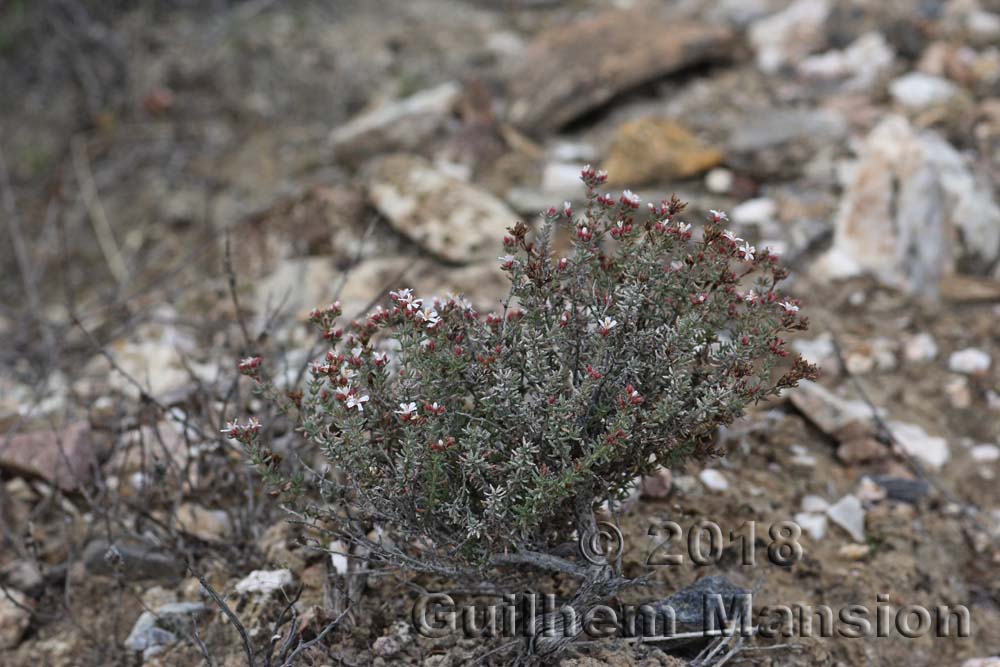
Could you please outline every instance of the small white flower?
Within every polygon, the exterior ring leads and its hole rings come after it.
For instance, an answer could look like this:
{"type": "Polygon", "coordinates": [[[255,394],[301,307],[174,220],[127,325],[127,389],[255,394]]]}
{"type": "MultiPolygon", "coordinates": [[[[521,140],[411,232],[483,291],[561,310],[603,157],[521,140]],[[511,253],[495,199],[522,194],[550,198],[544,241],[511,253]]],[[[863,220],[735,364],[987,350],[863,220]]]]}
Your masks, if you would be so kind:
{"type": "Polygon", "coordinates": [[[360,346],[355,346],[351,351],[352,357],[356,358],[360,358],[362,354],[363,350],[363,348],[359,345],[360,346]]]}
{"type": "Polygon", "coordinates": [[[352,389],[348,386],[341,386],[336,391],[337,397],[342,400],[349,399],[352,395],[352,389]]]}
{"type": "Polygon", "coordinates": [[[739,249],[741,253],[743,253],[745,261],[751,262],[754,261],[754,254],[756,251],[755,247],[748,243],[744,243],[739,249]]]}
{"type": "Polygon", "coordinates": [[[387,364],[389,360],[389,355],[384,352],[378,352],[374,354],[374,361],[378,364],[387,364]]]}
{"type": "Polygon", "coordinates": [[[735,235],[735,233],[729,230],[725,230],[722,235],[729,241],[733,243],[739,243],[743,242],[743,239],[735,235]]]}
{"type": "Polygon", "coordinates": [[[515,261],[515,257],[511,255],[506,255],[498,257],[498,258],[505,267],[508,267],[513,265],[515,261]]]}
{"type": "Polygon", "coordinates": [[[743,300],[748,303],[755,303],[757,299],[757,295],[754,290],[751,290],[743,296],[743,300]]]}
{"type": "Polygon", "coordinates": [[[432,328],[438,324],[441,320],[437,311],[432,308],[428,308],[419,312],[417,316],[427,324],[427,328],[432,328]]]}
{"type": "Polygon", "coordinates": [[[413,299],[413,290],[410,288],[406,288],[396,291],[390,292],[390,296],[395,299],[401,302],[406,304],[410,303],[413,299]]]}
{"type": "Polygon", "coordinates": [[[417,412],[417,404],[414,402],[407,403],[399,403],[400,410],[395,411],[395,414],[399,415],[405,418],[407,418],[413,415],[417,412]]]}
{"type": "Polygon", "coordinates": [[[607,176],[607,171],[605,170],[598,170],[596,173],[596,177],[601,180],[605,179],[607,176]]]}
{"type": "Polygon", "coordinates": [[[598,323],[603,332],[608,332],[618,325],[617,321],[610,317],[606,317],[598,323]]]}
{"type": "Polygon", "coordinates": [[[778,304],[788,313],[795,313],[800,310],[799,306],[786,300],[778,304]]]}
{"type": "Polygon", "coordinates": [[[691,225],[680,221],[677,224],[677,229],[681,234],[685,234],[691,229],[691,225]]]}
{"type": "Polygon", "coordinates": [[[352,409],[356,408],[359,412],[363,412],[364,410],[363,404],[369,401],[369,396],[367,395],[355,396],[357,395],[350,395],[345,402],[348,409],[352,409]]]}
{"type": "Polygon", "coordinates": [[[709,212],[711,216],[716,222],[728,220],[728,216],[724,211],[714,210],[710,210],[709,212]]]}
{"type": "Polygon", "coordinates": [[[630,190],[624,190],[622,197],[628,202],[632,205],[638,205],[641,200],[641,198],[630,190]]]}

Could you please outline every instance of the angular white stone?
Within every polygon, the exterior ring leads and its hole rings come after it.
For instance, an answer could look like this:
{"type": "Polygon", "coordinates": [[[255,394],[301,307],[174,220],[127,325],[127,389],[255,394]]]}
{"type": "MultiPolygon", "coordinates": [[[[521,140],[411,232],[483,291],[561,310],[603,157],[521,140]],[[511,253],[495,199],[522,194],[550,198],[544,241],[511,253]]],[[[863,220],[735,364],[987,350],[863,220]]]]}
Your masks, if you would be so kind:
{"type": "Polygon", "coordinates": [[[255,570],[242,580],[236,584],[235,590],[241,594],[261,594],[266,595],[290,585],[294,580],[291,571],[286,569],[278,570],[255,570]]]}
{"type": "Polygon", "coordinates": [[[722,473],[714,469],[706,468],[699,473],[699,478],[703,484],[711,490],[716,491],[726,491],[729,487],[729,482],[722,473]]]}
{"type": "Polygon", "coordinates": [[[849,493],[827,509],[826,514],[832,522],[843,528],[856,542],[865,542],[864,522],[865,518],[865,511],[859,499],[849,493]]]}
{"type": "Polygon", "coordinates": [[[989,354],[984,351],[977,348],[968,348],[952,353],[949,358],[948,366],[951,371],[969,375],[981,373],[987,371],[991,364],[991,358],[989,354]]]}
{"type": "Polygon", "coordinates": [[[804,512],[800,512],[794,516],[794,520],[797,525],[811,536],[814,540],[818,541],[822,540],[826,533],[827,527],[827,518],[824,514],[804,512]]]}
{"type": "Polygon", "coordinates": [[[905,452],[936,469],[944,465],[949,458],[949,447],[947,439],[929,435],[923,428],[915,424],[899,422],[891,422],[889,425],[900,446],[905,452]]]}

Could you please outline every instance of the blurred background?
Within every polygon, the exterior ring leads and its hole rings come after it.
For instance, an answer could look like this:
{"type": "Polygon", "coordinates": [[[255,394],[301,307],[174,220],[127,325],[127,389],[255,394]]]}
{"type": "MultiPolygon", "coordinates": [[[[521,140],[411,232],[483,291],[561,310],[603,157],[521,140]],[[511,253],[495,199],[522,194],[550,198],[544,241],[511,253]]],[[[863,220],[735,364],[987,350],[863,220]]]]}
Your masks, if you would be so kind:
{"type": "MultiPolygon", "coordinates": [[[[339,297],[349,315],[360,314],[388,290],[408,284],[424,295],[463,292],[483,307],[505,292],[496,257],[506,226],[584,195],[577,176],[586,163],[609,170],[612,193],[629,187],[647,201],[681,196],[695,224],[711,209],[726,210],[736,233],[781,255],[813,326],[794,346],[822,367],[825,377],[721,435],[733,452],[708,474],[667,472],[630,505],[634,530],[658,516],[796,520],[807,529],[807,563],[768,574],[763,593],[776,600],[807,595],[812,603],[870,603],[886,587],[902,603],[970,605],[975,635],[967,640],[811,641],[775,657],[775,664],[959,664],[1000,652],[1000,563],[997,559],[1000,313],[1000,0],[378,0],[0,0],[0,340],[0,522],[0,662],[6,665],[203,664],[205,652],[178,630],[168,642],[135,636],[139,614],[173,604],[205,604],[186,561],[243,610],[247,626],[273,624],[278,612],[235,585],[253,569],[284,567],[301,587],[302,628],[318,627],[347,598],[364,613],[299,659],[319,666],[333,653],[353,664],[465,664],[464,648],[403,641],[397,582],[370,579],[363,599],[336,587],[337,563],[309,551],[244,465],[241,454],[215,436],[225,419],[262,410],[235,376],[235,359],[262,353],[292,384],[317,350],[302,317],[309,308],[339,297]],[[382,635],[400,638],[398,651],[373,655],[371,643],[382,635]],[[106,556],[112,544],[127,552],[124,565],[106,556]]],[[[209,602],[194,612],[217,664],[244,664],[238,639],[209,602]]],[[[278,429],[274,451],[313,459],[291,433],[278,429]]],[[[611,652],[598,664],[671,664],[628,652],[611,652]]],[[[705,573],[687,569],[659,576],[668,593],[705,573]]],[[[748,586],[758,573],[726,573],[748,586]]]]}

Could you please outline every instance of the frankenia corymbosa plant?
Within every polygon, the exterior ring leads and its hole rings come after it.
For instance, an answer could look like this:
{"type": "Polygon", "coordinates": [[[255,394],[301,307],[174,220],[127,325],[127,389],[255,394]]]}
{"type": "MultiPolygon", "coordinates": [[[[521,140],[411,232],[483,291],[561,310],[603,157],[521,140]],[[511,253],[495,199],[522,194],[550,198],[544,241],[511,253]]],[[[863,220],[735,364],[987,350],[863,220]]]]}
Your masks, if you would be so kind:
{"type": "MultiPolygon", "coordinates": [[[[772,253],[754,247],[724,228],[726,214],[713,211],[704,225],[695,226],[679,219],[685,205],[674,197],[642,212],[639,198],[627,190],[618,198],[597,192],[607,176],[588,167],[581,175],[587,190],[585,209],[576,213],[569,204],[547,210],[534,234],[524,222],[511,226],[499,259],[510,280],[510,293],[492,312],[480,313],[463,297],[430,298],[401,287],[364,320],[343,324],[338,304],[312,311],[311,318],[331,347],[311,368],[311,379],[293,409],[302,434],[318,445],[339,473],[338,484],[326,487],[350,509],[339,516],[378,523],[438,559],[469,566],[493,565],[517,555],[546,553],[591,521],[596,503],[625,494],[636,475],[713,454],[716,429],[737,419],[748,406],[814,375],[816,369],[786,349],[785,333],[806,328],[798,303],[777,290],[786,273],[772,253]],[[560,226],[568,229],[572,247],[564,256],[554,251],[552,239],[560,226]]],[[[231,424],[226,430],[260,455],[259,426],[231,424]]],[[[280,396],[264,379],[257,359],[249,359],[240,368],[260,381],[265,396],[280,396]]],[[[395,555],[417,569],[425,560],[406,546],[393,546],[395,555]]]]}

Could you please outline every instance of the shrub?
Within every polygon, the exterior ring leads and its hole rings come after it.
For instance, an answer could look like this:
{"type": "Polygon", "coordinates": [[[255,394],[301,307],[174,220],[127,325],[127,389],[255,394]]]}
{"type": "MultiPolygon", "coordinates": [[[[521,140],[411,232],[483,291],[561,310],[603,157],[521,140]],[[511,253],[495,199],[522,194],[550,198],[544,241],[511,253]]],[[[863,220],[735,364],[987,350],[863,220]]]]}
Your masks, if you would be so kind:
{"type": "MultiPolygon", "coordinates": [[[[672,466],[711,455],[717,428],[738,418],[747,406],[815,374],[815,369],[798,357],[789,358],[782,334],[807,327],[797,302],[775,291],[786,273],[774,256],[723,230],[726,214],[714,211],[700,230],[678,219],[685,206],[675,197],[649,208],[641,217],[639,198],[628,191],[617,198],[597,193],[607,174],[586,168],[581,177],[588,191],[585,211],[576,216],[569,205],[546,211],[535,235],[522,222],[509,229],[501,264],[510,277],[510,293],[494,313],[480,314],[463,297],[420,299],[409,288],[391,292],[390,303],[351,325],[342,324],[339,304],[313,311],[311,317],[331,348],[312,368],[307,389],[291,402],[262,377],[259,358],[246,360],[240,369],[259,380],[262,393],[294,411],[300,431],[318,446],[340,474],[340,484],[327,483],[328,499],[342,501],[341,523],[376,521],[394,532],[401,547],[370,544],[375,556],[436,572],[441,563],[478,568],[519,560],[543,565],[555,562],[542,556],[592,522],[595,503],[626,494],[633,479],[658,465],[672,466]],[[564,258],[555,255],[551,239],[561,226],[569,229],[573,248],[564,258]]],[[[267,473],[276,468],[260,441],[260,424],[228,425],[226,433],[241,440],[267,473]]]]}

